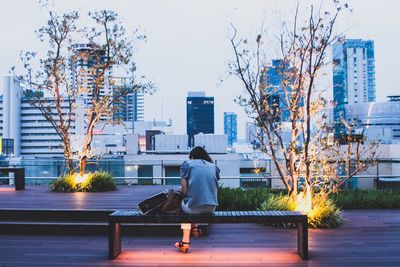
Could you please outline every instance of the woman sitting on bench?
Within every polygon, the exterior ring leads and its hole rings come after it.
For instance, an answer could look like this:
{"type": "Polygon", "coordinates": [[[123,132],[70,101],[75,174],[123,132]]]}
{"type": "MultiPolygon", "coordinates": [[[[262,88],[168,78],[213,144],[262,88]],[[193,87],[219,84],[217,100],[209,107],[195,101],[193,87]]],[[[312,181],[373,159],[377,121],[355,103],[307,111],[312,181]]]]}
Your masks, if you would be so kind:
{"type": "MultiPolygon", "coordinates": [[[[217,197],[219,174],[220,170],[213,162],[204,148],[200,147],[194,147],[189,154],[189,161],[185,161],[181,167],[180,173],[181,179],[182,193],[185,196],[181,203],[182,211],[187,214],[204,214],[213,213],[218,205],[217,197]]],[[[175,243],[175,247],[182,251],[184,253],[188,252],[190,245],[190,233],[193,237],[197,238],[199,234],[198,224],[182,223],[181,227],[183,235],[181,241],[175,243]]]]}

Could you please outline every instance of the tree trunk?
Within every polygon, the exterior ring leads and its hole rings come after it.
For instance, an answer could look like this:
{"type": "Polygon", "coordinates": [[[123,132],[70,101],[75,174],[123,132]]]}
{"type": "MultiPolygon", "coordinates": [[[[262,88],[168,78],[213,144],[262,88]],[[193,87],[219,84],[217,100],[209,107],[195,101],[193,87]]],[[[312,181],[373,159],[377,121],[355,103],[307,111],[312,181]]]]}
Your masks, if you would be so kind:
{"type": "Polygon", "coordinates": [[[292,191],[290,193],[290,198],[296,203],[297,203],[298,187],[298,181],[296,176],[293,180],[293,184],[292,191]]]}
{"type": "Polygon", "coordinates": [[[72,158],[68,158],[67,160],[69,169],[69,173],[72,174],[76,173],[75,172],[74,167],[74,163],[72,158]]]}
{"type": "Polygon", "coordinates": [[[84,174],[87,162],[87,160],[86,156],[83,156],[81,160],[80,161],[80,166],[79,164],[80,171],[80,175],[83,176],[83,174],[84,174]]]}
{"type": "Polygon", "coordinates": [[[73,174],[75,172],[74,168],[74,164],[72,156],[72,153],[69,141],[68,139],[64,139],[64,154],[65,160],[68,165],[69,170],[69,174],[73,174]]]}

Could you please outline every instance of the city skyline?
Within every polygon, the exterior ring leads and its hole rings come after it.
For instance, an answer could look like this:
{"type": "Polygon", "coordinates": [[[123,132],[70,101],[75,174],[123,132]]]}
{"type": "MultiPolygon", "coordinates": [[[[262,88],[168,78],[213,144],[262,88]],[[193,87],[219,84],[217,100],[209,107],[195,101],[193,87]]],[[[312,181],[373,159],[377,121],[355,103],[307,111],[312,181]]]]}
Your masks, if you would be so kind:
{"type": "MultiPolygon", "coordinates": [[[[113,9],[118,12],[126,25],[131,29],[138,26],[148,37],[147,43],[141,43],[135,55],[139,73],[144,74],[156,83],[159,89],[153,96],[145,95],[145,120],[165,120],[172,119],[175,133],[184,133],[186,129],[185,106],[185,98],[188,91],[206,91],[207,96],[215,96],[215,133],[223,133],[223,112],[234,112],[238,114],[238,137],[243,140],[247,118],[242,108],[233,102],[234,98],[242,93],[240,82],[231,77],[227,78],[227,63],[232,57],[232,51],[229,45],[229,23],[234,22],[243,36],[252,37],[263,21],[268,25],[276,25],[270,21],[269,15],[282,16],[289,10],[293,10],[293,4],[281,3],[277,1],[255,2],[250,5],[246,2],[222,1],[216,5],[209,1],[186,3],[182,1],[170,1],[166,3],[155,1],[145,3],[121,1],[98,1],[85,5],[85,1],[71,1],[65,2],[55,1],[55,7],[62,11],[77,9],[84,13],[90,9],[113,9]],[[219,83],[220,78],[226,78],[226,82],[219,83]]],[[[395,10],[399,3],[387,0],[380,2],[381,9],[363,9],[363,1],[348,1],[354,11],[339,24],[339,30],[346,30],[346,38],[372,39],[375,43],[376,77],[376,87],[377,101],[386,101],[386,95],[399,94],[400,77],[396,75],[396,62],[399,62],[399,53],[395,53],[395,45],[400,38],[396,30],[398,24],[395,10]],[[383,11],[385,20],[378,19],[383,16],[383,11]]],[[[24,2],[25,9],[20,9],[21,1],[2,2],[1,35],[6,37],[0,47],[0,76],[7,75],[10,67],[17,64],[20,50],[40,50],[42,45],[35,39],[34,30],[45,23],[46,13],[36,1],[24,2]]],[[[304,1],[304,7],[311,1],[304,1]]],[[[331,58],[331,52],[326,55],[331,58]]]]}

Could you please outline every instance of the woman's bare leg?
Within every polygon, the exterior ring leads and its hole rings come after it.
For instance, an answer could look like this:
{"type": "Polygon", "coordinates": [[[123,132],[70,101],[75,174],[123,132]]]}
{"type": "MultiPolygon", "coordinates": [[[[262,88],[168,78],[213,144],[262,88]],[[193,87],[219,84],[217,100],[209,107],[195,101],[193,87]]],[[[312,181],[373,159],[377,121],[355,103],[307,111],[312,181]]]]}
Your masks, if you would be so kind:
{"type": "Polygon", "coordinates": [[[189,223],[182,223],[181,225],[182,233],[182,237],[181,242],[177,242],[175,243],[175,247],[179,249],[183,252],[185,253],[188,252],[188,251],[190,247],[190,242],[191,224],[189,223]]]}
{"type": "Polygon", "coordinates": [[[189,229],[183,229],[182,232],[183,236],[182,234],[182,242],[190,243],[188,242],[190,242],[190,234],[191,230],[189,229]]]}
{"type": "Polygon", "coordinates": [[[198,238],[200,234],[199,227],[198,229],[198,224],[194,223],[191,226],[191,233],[194,238],[198,238]]]}
{"type": "Polygon", "coordinates": [[[189,223],[183,223],[181,224],[182,234],[182,241],[185,242],[189,243],[190,241],[190,234],[192,225],[189,223]]]}

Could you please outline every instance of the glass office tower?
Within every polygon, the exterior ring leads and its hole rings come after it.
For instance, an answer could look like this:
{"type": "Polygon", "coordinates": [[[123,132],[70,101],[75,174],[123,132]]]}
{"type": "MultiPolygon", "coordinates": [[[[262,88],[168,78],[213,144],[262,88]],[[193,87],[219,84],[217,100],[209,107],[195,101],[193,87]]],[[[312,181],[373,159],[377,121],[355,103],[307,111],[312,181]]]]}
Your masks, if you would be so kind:
{"type": "Polygon", "coordinates": [[[237,142],[237,114],[232,112],[224,112],[224,134],[227,135],[228,141],[228,145],[232,147],[233,143],[237,142]]]}
{"type": "Polygon", "coordinates": [[[214,97],[206,97],[204,92],[189,92],[186,100],[187,120],[187,124],[188,146],[192,147],[194,143],[194,135],[199,133],[210,134],[214,134],[214,97]]]}

